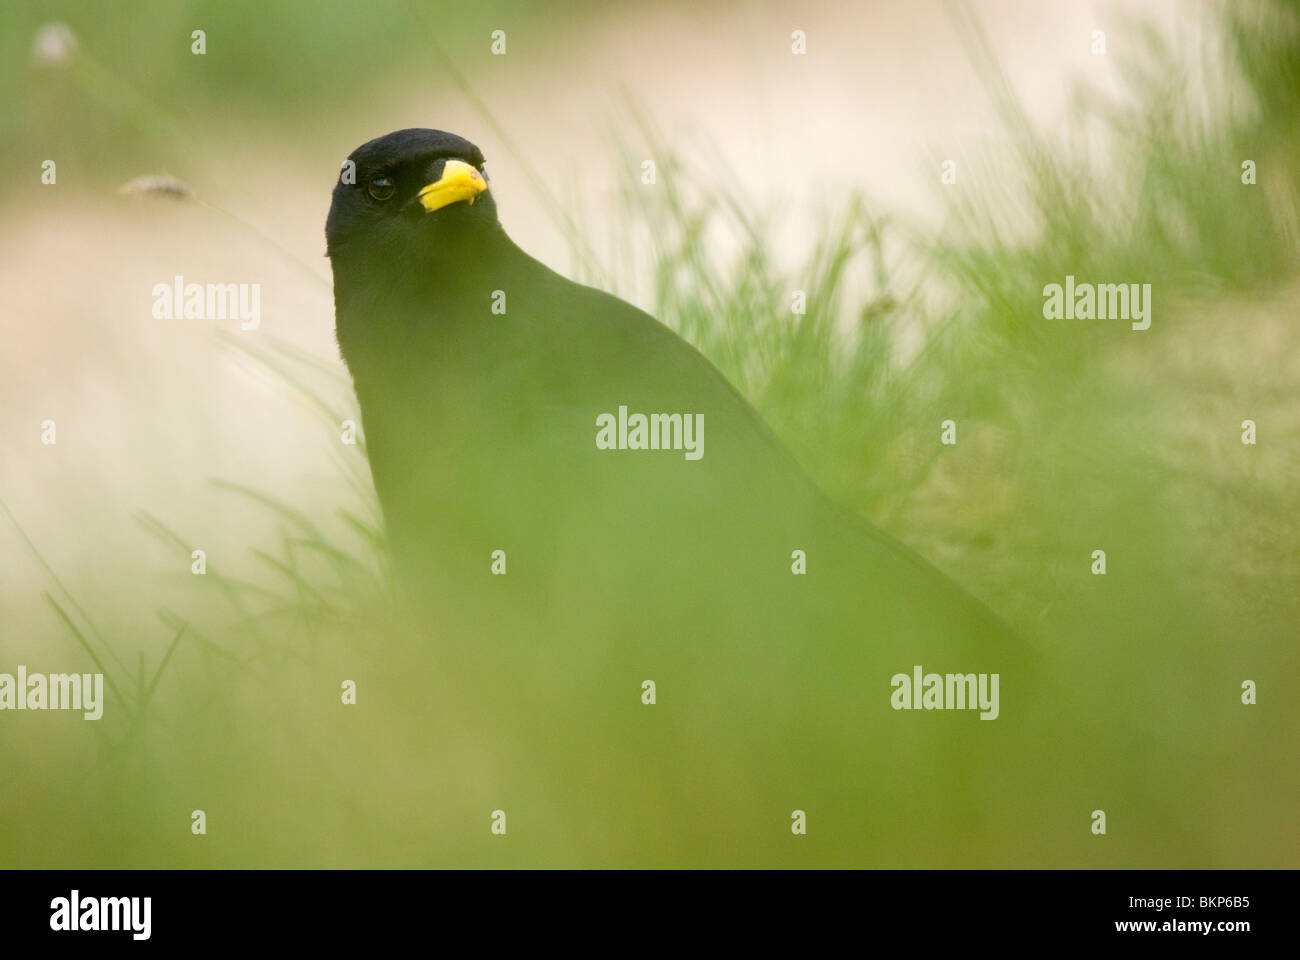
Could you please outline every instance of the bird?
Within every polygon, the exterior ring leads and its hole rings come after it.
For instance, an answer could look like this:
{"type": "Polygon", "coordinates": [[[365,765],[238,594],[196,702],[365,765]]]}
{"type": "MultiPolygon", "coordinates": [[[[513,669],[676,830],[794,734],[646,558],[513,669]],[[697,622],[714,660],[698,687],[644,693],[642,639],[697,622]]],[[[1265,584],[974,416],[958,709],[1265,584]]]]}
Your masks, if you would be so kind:
{"type": "MultiPolygon", "coordinates": [[[[638,776],[643,761],[677,784],[710,782],[691,796],[706,807],[800,782],[849,819],[848,797],[871,781],[916,728],[897,736],[889,679],[920,664],[963,671],[1014,667],[1014,636],[993,612],[912,550],[825,494],[747,400],[703,354],[654,317],[613,295],[567,279],[521,249],[505,231],[480,147],[453,133],[412,127],[372,139],[349,154],[334,188],[325,231],[333,278],[336,342],[353,380],[367,453],[398,579],[445,675],[463,678],[462,696],[489,736],[514,743],[521,767],[547,756],[555,769],[574,766],[561,789],[581,804],[607,787],[629,804],[608,778],[638,776]],[[692,745],[674,761],[625,699],[651,681],[671,696],[677,729],[692,745]],[[848,767],[826,770],[826,756],[841,753],[848,767]],[[589,756],[603,756],[604,774],[583,766],[589,756]]],[[[858,854],[889,849],[881,829],[866,831],[858,854]]],[[[667,830],[653,801],[638,813],[645,830],[667,830]]],[[[729,850],[743,862],[753,838],[736,835],[729,850]]],[[[900,800],[899,817],[915,812],[900,800]]]]}

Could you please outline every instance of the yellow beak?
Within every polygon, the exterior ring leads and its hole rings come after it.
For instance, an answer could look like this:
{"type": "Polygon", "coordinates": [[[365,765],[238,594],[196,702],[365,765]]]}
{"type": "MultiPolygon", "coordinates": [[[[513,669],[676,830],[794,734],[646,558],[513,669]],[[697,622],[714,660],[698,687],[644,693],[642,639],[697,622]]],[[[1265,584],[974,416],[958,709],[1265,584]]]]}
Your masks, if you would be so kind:
{"type": "Polygon", "coordinates": [[[483,176],[474,166],[460,160],[448,159],[440,179],[423,187],[418,194],[418,198],[426,211],[432,212],[448,205],[462,201],[468,201],[471,205],[479,194],[487,190],[488,186],[483,176]]]}

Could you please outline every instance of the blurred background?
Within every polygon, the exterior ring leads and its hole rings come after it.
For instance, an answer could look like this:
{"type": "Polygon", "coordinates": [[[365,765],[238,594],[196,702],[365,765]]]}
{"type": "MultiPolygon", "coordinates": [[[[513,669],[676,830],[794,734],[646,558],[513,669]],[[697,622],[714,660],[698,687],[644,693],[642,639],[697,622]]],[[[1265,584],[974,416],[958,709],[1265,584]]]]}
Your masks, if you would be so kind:
{"type": "MultiPolygon", "coordinates": [[[[1295,866],[1300,602],[1300,330],[1300,15],[1294,2],[990,2],[734,3],[140,2],[127,11],[54,0],[0,8],[0,337],[0,672],[104,669],[117,690],[99,724],[52,712],[0,715],[0,863],[25,866],[460,865],[1295,866]],[[560,771],[590,761],[563,749],[521,767],[495,739],[458,730],[457,689],[449,678],[415,690],[381,666],[402,640],[363,448],[340,443],[340,421],[358,415],[336,348],[322,226],[340,162],[361,142],[406,125],[451,129],[482,147],[505,227],[523,248],[564,274],[625,296],[694,342],[758,408],[825,490],[917,550],[1012,623],[1053,685],[987,755],[993,775],[958,785],[920,835],[880,832],[865,849],[832,832],[803,845],[716,849],[673,770],[609,785],[582,825],[564,824],[560,771]],[[1044,321],[1042,287],[1065,278],[1153,284],[1151,330],[1111,321],[1044,321]],[[261,283],[262,325],[153,318],[151,288],[180,274],[188,281],[261,283]],[[485,818],[505,794],[535,799],[529,833],[492,847],[485,818]],[[121,189],[136,178],[167,174],[188,186],[181,199],[121,189]],[[188,814],[202,807],[222,829],[194,839],[188,814]],[[355,709],[337,702],[340,675],[368,692],[355,709]],[[791,322],[791,291],[808,291],[808,314],[791,322]],[[1110,835],[1091,836],[1089,814],[1106,808],[1110,835]],[[939,445],[941,420],[958,421],[958,445],[939,445]],[[191,575],[192,550],[207,551],[208,576],[191,575]],[[1259,704],[1241,705],[1242,681],[1259,683],[1259,704]],[[1107,576],[1089,573],[1097,548],[1108,551],[1107,576]],[[1243,420],[1257,423],[1258,444],[1241,444],[1243,420]],[[56,422],[57,444],[41,444],[43,421],[56,422]]],[[[863,806],[925,809],[940,782],[899,775],[863,806]]],[[[932,748],[938,765],[963,743],[920,739],[883,765],[932,748]]],[[[639,734],[610,730],[612,753],[639,734]]]]}

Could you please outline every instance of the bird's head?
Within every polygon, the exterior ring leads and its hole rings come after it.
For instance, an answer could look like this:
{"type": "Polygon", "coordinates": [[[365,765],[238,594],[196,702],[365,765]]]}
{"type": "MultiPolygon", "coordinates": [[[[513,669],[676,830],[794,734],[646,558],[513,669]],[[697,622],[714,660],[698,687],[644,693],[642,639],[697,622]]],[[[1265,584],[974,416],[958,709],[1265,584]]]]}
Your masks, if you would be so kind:
{"type": "Polygon", "coordinates": [[[454,270],[457,257],[467,255],[477,242],[500,231],[496,208],[484,171],[484,158],[478,147],[461,137],[438,130],[413,128],[397,131],[367,142],[355,150],[341,168],[326,225],[327,250],[337,274],[342,263],[370,269],[381,263],[391,275],[392,271],[429,269],[441,261],[454,270]]]}

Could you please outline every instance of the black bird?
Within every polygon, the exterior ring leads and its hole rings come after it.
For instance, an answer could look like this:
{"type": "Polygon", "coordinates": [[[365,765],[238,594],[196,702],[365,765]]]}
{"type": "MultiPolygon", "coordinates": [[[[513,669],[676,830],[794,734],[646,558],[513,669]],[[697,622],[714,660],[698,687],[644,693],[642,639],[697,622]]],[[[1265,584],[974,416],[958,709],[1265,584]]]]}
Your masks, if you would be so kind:
{"type": "Polygon", "coordinates": [[[559,737],[602,736],[610,764],[644,733],[627,725],[626,697],[648,678],[670,691],[676,717],[695,744],[693,776],[718,777],[716,801],[763,782],[823,783],[829,805],[869,774],[900,742],[880,732],[899,716],[890,707],[890,677],[921,664],[940,671],[997,672],[1006,632],[995,616],[917,555],[823,495],[752,408],[705,357],[654,318],[611,295],[568,281],[520,249],[503,230],[479,148],[459,136],[431,129],[404,129],[370,141],[352,152],[333,194],[326,230],[333,270],[338,344],[354,380],[371,466],[398,572],[444,656],[488,702],[507,696],[531,721],[510,733],[543,751],[559,737]],[[847,766],[824,771],[821,747],[846,754],[847,766]],[[730,766],[717,761],[748,750],[768,758],[730,766]]]}

